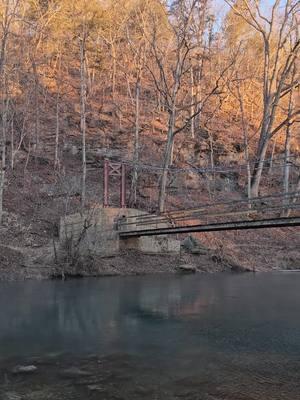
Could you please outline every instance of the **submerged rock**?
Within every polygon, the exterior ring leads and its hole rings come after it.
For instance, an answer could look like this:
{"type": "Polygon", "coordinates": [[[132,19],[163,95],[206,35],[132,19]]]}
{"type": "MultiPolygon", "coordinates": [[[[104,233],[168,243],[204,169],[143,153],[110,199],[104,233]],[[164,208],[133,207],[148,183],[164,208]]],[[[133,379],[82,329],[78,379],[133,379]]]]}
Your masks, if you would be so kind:
{"type": "Polygon", "coordinates": [[[33,365],[27,365],[25,366],[17,366],[12,369],[12,373],[15,374],[21,374],[32,373],[36,371],[37,369],[37,367],[33,365]]]}
{"type": "Polygon", "coordinates": [[[95,392],[105,392],[106,390],[107,389],[103,388],[104,387],[96,384],[91,384],[93,385],[88,385],[87,387],[90,391],[95,392]]]}
{"type": "Polygon", "coordinates": [[[3,397],[0,398],[3,400],[20,400],[23,398],[20,395],[14,392],[8,392],[3,394],[3,397]]]}
{"type": "Polygon", "coordinates": [[[63,377],[70,378],[87,377],[91,375],[92,374],[88,372],[80,369],[81,368],[75,367],[71,367],[62,371],[61,371],[60,375],[63,377]]]}

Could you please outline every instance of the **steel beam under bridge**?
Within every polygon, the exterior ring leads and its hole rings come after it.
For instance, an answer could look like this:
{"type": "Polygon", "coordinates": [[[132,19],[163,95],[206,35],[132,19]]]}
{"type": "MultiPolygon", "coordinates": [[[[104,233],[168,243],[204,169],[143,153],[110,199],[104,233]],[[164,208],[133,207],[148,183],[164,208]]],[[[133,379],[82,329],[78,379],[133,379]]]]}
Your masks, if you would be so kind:
{"type": "Polygon", "coordinates": [[[249,220],[230,222],[214,223],[203,225],[180,226],[174,227],[149,229],[121,231],[119,233],[120,238],[125,239],[134,237],[149,236],[171,234],[189,233],[198,232],[209,232],[226,231],[237,230],[256,229],[284,227],[293,227],[300,226],[300,217],[290,217],[286,218],[282,218],[254,220],[251,221],[249,220]]]}

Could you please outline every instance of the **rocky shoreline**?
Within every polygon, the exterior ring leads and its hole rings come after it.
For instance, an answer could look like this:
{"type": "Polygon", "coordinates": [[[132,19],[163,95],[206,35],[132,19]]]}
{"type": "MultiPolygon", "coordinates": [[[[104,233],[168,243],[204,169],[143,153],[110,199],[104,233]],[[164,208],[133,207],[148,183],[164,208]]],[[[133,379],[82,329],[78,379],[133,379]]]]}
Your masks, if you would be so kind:
{"type": "Polygon", "coordinates": [[[118,255],[106,257],[92,254],[71,260],[61,249],[57,238],[52,240],[48,232],[37,235],[24,224],[20,224],[19,218],[7,214],[5,223],[0,230],[0,281],[14,281],[56,279],[62,279],[70,277],[91,277],[133,275],[168,273],[206,272],[211,273],[227,271],[234,271],[239,272],[250,271],[263,272],[283,270],[295,270],[300,268],[299,236],[297,229],[286,231],[278,229],[271,232],[244,231],[243,235],[232,233],[221,233],[208,236],[202,235],[198,237],[190,236],[183,238],[180,255],[162,254],[147,254],[132,250],[121,251],[118,255]]]}
{"type": "Polygon", "coordinates": [[[155,255],[142,253],[135,251],[127,251],[115,256],[106,257],[92,256],[79,259],[76,263],[70,264],[63,259],[58,262],[54,261],[51,247],[42,247],[34,250],[30,249],[14,249],[7,247],[1,246],[0,265],[0,281],[21,281],[29,279],[41,280],[48,279],[64,279],[70,277],[91,277],[133,275],[158,274],[161,273],[187,273],[208,272],[213,273],[231,270],[238,271],[246,270],[227,260],[220,260],[213,250],[201,255],[184,252],[179,256],[162,254],[155,255]]]}
{"type": "Polygon", "coordinates": [[[286,260],[285,264],[279,262],[271,268],[262,264],[240,263],[238,259],[227,256],[216,250],[203,247],[192,248],[182,247],[181,255],[159,254],[147,254],[132,250],[122,251],[119,255],[102,257],[98,255],[91,255],[79,258],[71,263],[64,254],[59,254],[59,258],[55,261],[55,252],[52,244],[34,247],[14,247],[0,244],[0,281],[12,281],[60,279],[87,277],[117,276],[171,273],[212,273],[229,271],[238,272],[292,271],[299,269],[300,264],[297,257],[293,260],[286,260]]]}

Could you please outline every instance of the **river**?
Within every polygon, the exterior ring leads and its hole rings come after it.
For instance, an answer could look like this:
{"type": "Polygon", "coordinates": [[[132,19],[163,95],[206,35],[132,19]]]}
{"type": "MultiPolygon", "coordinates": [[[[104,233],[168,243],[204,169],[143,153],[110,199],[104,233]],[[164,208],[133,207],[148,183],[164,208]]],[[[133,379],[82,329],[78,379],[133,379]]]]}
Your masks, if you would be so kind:
{"type": "Polygon", "coordinates": [[[0,283],[0,399],[8,400],[77,399],[124,399],[251,400],[300,400],[300,273],[278,273],[248,274],[185,275],[164,275],[36,282],[0,283]],[[29,372],[19,371],[18,366],[35,366],[35,371],[29,372]]]}

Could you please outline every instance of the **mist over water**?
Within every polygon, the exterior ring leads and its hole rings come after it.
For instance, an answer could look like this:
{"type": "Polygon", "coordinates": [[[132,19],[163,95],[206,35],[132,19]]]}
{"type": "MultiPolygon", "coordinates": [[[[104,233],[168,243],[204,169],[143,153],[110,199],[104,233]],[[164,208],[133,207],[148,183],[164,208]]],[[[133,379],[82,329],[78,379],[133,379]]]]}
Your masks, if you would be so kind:
{"type": "MultiPolygon", "coordinates": [[[[109,361],[109,368],[127,376],[127,382],[133,379],[126,392],[124,383],[114,383],[114,387],[119,387],[132,398],[138,395],[133,391],[136,383],[157,392],[149,394],[149,398],[177,398],[196,399],[300,399],[300,274],[295,273],[277,274],[252,274],[234,275],[230,274],[185,276],[174,275],[93,279],[42,282],[0,283],[0,365],[3,371],[9,365],[29,363],[37,357],[41,366],[43,358],[57,357],[62,369],[65,361],[68,366],[83,364],[97,374],[95,365],[87,363],[90,356],[109,361]]],[[[51,386],[41,367],[40,384],[51,386]]],[[[31,377],[26,377],[21,381],[22,388],[32,386],[31,377]]],[[[48,366],[52,384],[58,371],[48,366]]],[[[86,396],[94,396],[89,391],[86,396]]]]}

